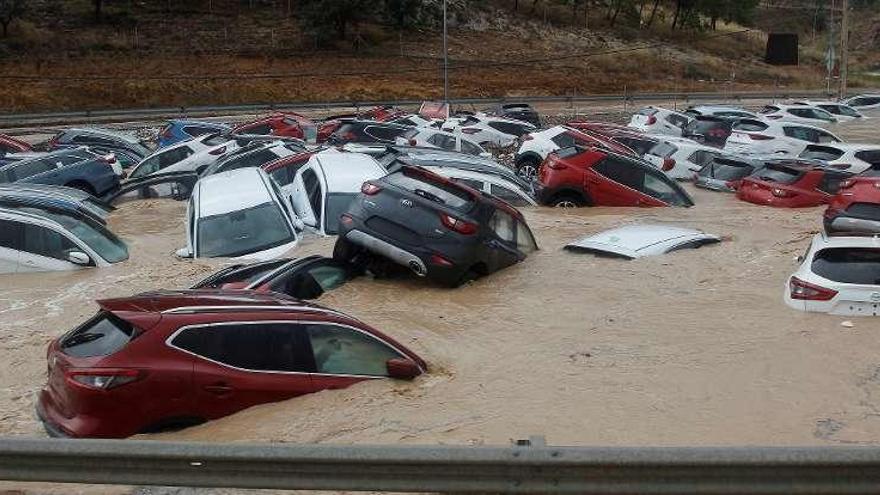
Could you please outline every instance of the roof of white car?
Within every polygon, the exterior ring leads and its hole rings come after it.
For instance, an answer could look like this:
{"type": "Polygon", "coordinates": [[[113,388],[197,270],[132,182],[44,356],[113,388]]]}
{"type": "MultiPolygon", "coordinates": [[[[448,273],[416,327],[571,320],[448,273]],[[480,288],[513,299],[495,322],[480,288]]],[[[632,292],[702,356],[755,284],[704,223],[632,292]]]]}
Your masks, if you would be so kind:
{"type": "Polygon", "coordinates": [[[266,185],[264,172],[260,168],[249,167],[219,173],[202,178],[197,183],[199,203],[199,215],[202,217],[218,215],[253,207],[273,200],[266,185]]]}
{"type": "Polygon", "coordinates": [[[699,241],[706,243],[721,242],[719,237],[692,229],[663,225],[628,225],[584,237],[566,245],[568,249],[606,252],[630,258],[635,258],[666,253],[671,248],[686,242],[699,241]]]}
{"type": "Polygon", "coordinates": [[[851,143],[847,142],[834,142],[830,143],[817,143],[809,145],[811,146],[823,146],[832,147],[844,151],[846,151],[880,150],[880,144],[851,143]]]}
{"type": "Polygon", "coordinates": [[[708,146],[687,138],[675,136],[666,136],[652,135],[652,137],[658,137],[661,141],[677,145],[680,147],[686,147],[695,149],[706,150],[719,151],[719,149],[714,147],[708,146]]]}
{"type": "Polygon", "coordinates": [[[876,236],[829,236],[825,233],[815,234],[813,240],[813,244],[819,249],[829,248],[850,247],[859,248],[863,247],[872,248],[880,248],[880,235],[876,236]]]}
{"type": "Polygon", "coordinates": [[[322,171],[327,184],[328,192],[358,192],[365,181],[382,177],[387,175],[387,171],[373,158],[368,155],[359,153],[342,152],[332,148],[313,155],[309,161],[322,171]]]}

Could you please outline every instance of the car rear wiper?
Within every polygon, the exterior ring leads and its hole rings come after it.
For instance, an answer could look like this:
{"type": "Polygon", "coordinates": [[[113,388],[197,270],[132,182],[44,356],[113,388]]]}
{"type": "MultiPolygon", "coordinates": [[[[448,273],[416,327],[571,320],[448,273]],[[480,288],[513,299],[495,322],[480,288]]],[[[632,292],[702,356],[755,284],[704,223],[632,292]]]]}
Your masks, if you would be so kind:
{"type": "Polygon", "coordinates": [[[415,189],[413,192],[418,195],[432,201],[442,204],[446,204],[446,202],[441,198],[427,191],[420,189],[415,189]]]}
{"type": "Polygon", "coordinates": [[[85,333],[83,334],[76,335],[64,341],[63,346],[61,347],[67,348],[94,341],[105,336],[103,333],[85,333]]]}

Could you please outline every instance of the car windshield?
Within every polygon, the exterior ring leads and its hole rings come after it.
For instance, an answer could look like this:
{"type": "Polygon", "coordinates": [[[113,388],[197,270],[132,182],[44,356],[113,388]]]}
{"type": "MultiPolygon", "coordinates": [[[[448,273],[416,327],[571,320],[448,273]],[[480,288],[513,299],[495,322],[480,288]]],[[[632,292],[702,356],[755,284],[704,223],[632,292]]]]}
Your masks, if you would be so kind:
{"type": "Polygon", "coordinates": [[[774,164],[768,164],[754,174],[754,177],[763,181],[781,184],[791,184],[797,181],[803,174],[801,171],[787,167],[774,164]]]}
{"type": "Polygon", "coordinates": [[[829,248],[818,251],[813,260],[811,269],[816,274],[830,280],[841,283],[869,285],[880,285],[880,248],[860,248],[846,247],[844,248],[829,248]]]}
{"type": "Polygon", "coordinates": [[[357,195],[357,193],[328,193],[326,201],[325,228],[325,233],[333,235],[338,233],[339,223],[339,219],[342,214],[346,212],[352,201],[357,195]]]}
{"type": "Polygon", "coordinates": [[[201,218],[198,223],[197,257],[234,257],[270,249],[295,240],[295,236],[283,216],[279,206],[273,202],[267,202],[247,209],[201,218]]]}
{"type": "Polygon", "coordinates": [[[68,215],[52,211],[38,210],[39,214],[55,220],[87,245],[108,263],[117,263],[128,259],[129,255],[126,244],[101,224],[90,219],[85,218],[81,219],[68,215]]]}
{"type": "Polygon", "coordinates": [[[699,171],[699,176],[710,178],[729,181],[742,179],[752,173],[754,167],[748,163],[724,159],[714,159],[706,166],[699,171]]]}

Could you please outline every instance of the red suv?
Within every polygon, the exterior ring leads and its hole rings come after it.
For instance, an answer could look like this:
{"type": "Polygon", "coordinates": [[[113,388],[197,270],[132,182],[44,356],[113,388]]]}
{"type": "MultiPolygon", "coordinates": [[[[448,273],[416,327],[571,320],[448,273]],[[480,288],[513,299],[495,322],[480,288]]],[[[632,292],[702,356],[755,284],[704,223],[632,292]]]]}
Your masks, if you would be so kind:
{"type": "Polygon", "coordinates": [[[880,234],[880,177],[856,177],[842,182],[838,193],[832,198],[828,207],[824,213],[824,227],[828,234],[846,233],[863,234],[880,234]]]}
{"type": "Polygon", "coordinates": [[[9,153],[15,153],[31,151],[32,149],[30,145],[25,142],[4,134],[0,134],[0,156],[9,153]]]}
{"type": "Polygon", "coordinates": [[[809,162],[781,159],[766,162],[750,176],[743,178],[737,190],[737,199],[760,205],[795,208],[817,206],[830,202],[832,196],[837,193],[843,180],[847,179],[851,174],[827,168],[809,162]]]}
{"type": "Polygon", "coordinates": [[[542,204],[560,207],[591,206],[693,206],[693,200],[679,184],[649,164],[639,159],[597,148],[587,148],[575,146],[559,150],[549,155],[540,168],[535,189],[537,198],[542,204]]]}
{"type": "Polygon", "coordinates": [[[410,379],[426,371],[424,360],[383,333],[339,312],[277,294],[246,291],[191,290],[147,293],[132,297],[98,301],[100,311],[83,324],[50,343],[48,350],[48,380],[39,397],[36,411],[51,436],[120,438],[147,431],[188,425],[218,418],[261,403],[278,401],[320,390],[342,388],[363,380],[387,377],[410,379]]]}
{"type": "Polygon", "coordinates": [[[320,140],[317,135],[318,131],[316,123],[306,117],[299,114],[287,112],[275,114],[249,122],[241,124],[233,128],[233,133],[243,134],[270,135],[286,137],[293,137],[307,141],[311,140],[320,140]]]}

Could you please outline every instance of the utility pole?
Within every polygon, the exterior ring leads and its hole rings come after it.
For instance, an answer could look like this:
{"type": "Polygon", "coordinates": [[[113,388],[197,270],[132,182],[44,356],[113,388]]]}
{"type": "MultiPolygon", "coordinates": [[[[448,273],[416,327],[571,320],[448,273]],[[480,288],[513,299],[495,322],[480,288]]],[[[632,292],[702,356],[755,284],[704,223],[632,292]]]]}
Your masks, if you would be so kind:
{"type": "Polygon", "coordinates": [[[845,98],[847,91],[848,59],[849,24],[849,0],[842,0],[842,16],[840,36],[841,42],[840,67],[840,87],[839,98],[845,98]]]}
{"type": "Polygon", "coordinates": [[[443,0],[443,41],[444,63],[444,102],[448,104],[449,100],[448,77],[448,53],[447,30],[447,0],[443,0]]]}

